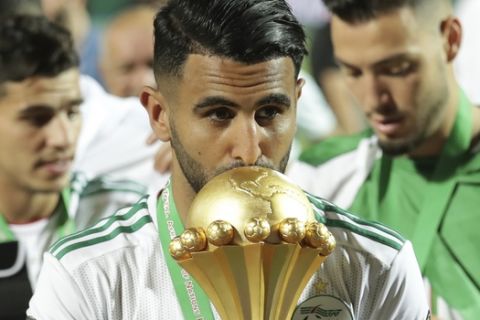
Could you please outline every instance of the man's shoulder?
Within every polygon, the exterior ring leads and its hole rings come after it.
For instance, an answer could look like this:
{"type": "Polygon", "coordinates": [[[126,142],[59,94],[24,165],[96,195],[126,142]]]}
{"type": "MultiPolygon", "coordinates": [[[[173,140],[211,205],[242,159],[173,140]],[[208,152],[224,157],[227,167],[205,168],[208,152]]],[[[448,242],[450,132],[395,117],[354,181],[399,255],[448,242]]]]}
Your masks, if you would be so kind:
{"type": "Polygon", "coordinates": [[[372,135],[372,131],[369,129],[354,135],[332,137],[324,140],[319,143],[312,146],[303,152],[300,156],[300,160],[315,166],[320,165],[336,157],[355,150],[359,145],[362,140],[369,139],[372,135]]]}
{"type": "Polygon", "coordinates": [[[136,203],[147,192],[146,187],[133,181],[127,180],[113,179],[107,176],[102,176],[90,179],[84,174],[77,172],[72,177],[70,186],[69,209],[74,217],[76,227],[80,230],[92,225],[101,219],[112,214],[122,208],[128,207],[136,203]]]}
{"type": "Polygon", "coordinates": [[[115,252],[134,249],[141,243],[147,243],[149,239],[153,239],[157,234],[153,225],[153,221],[148,209],[147,196],[143,196],[138,202],[131,206],[119,210],[113,215],[105,218],[88,228],[60,239],[50,247],[49,253],[62,264],[65,268],[70,269],[91,260],[94,260],[99,257],[104,257],[115,252]]]}
{"type": "Polygon", "coordinates": [[[87,198],[91,196],[108,193],[113,194],[111,193],[133,194],[141,196],[145,194],[147,190],[145,186],[132,180],[124,179],[115,179],[106,175],[98,176],[91,178],[81,172],[75,172],[72,176],[70,183],[71,190],[76,193],[82,198],[87,198]]]}
{"type": "Polygon", "coordinates": [[[313,205],[317,220],[327,226],[337,240],[337,247],[350,251],[374,258],[385,265],[390,265],[405,245],[406,239],[397,232],[380,223],[367,220],[359,217],[347,211],[324,199],[308,194],[307,195],[308,199],[313,205]]]}

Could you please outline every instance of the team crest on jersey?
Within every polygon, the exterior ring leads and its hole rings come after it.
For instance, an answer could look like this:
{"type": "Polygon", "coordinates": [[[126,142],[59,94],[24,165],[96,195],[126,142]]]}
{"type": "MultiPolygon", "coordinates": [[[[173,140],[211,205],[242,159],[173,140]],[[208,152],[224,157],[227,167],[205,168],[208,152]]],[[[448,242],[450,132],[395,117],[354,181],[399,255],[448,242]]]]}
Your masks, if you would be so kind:
{"type": "Polygon", "coordinates": [[[315,320],[319,319],[330,320],[354,320],[353,316],[347,305],[341,300],[339,298],[328,295],[319,295],[308,299],[297,306],[292,317],[292,320],[315,320]]]}

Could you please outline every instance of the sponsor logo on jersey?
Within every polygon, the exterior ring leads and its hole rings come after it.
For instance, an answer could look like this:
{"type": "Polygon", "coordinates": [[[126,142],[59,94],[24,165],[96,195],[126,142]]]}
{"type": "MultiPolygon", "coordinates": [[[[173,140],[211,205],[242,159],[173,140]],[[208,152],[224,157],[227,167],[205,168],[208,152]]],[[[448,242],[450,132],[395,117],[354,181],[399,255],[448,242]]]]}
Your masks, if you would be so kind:
{"type": "Polygon", "coordinates": [[[334,320],[354,320],[353,316],[348,306],[340,299],[336,297],[328,295],[317,295],[319,296],[312,297],[306,300],[297,306],[292,317],[292,320],[315,320],[319,319],[334,320]]]}

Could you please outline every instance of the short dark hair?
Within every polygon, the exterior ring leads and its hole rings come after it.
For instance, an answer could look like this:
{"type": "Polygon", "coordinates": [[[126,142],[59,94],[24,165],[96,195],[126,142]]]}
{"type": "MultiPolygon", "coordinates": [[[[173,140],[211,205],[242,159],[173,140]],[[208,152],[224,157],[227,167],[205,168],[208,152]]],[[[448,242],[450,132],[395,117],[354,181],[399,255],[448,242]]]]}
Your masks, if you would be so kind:
{"type": "Polygon", "coordinates": [[[324,3],[329,10],[330,11],[341,19],[345,21],[353,23],[371,20],[379,15],[383,14],[405,7],[409,7],[415,10],[419,8],[423,9],[426,8],[434,8],[440,4],[451,4],[451,0],[323,0],[324,3]]]}
{"type": "Polygon", "coordinates": [[[290,57],[293,61],[297,76],[300,69],[303,58],[306,53],[305,44],[305,34],[302,27],[294,16],[285,0],[170,0],[159,12],[154,20],[155,36],[154,59],[154,71],[157,81],[159,76],[166,75],[180,76],[187,58],[189,54],[198,54],[213,55],[231,59],[243,63],[257,63],[280,57],[290,57]]]}
{"type": "Polygon", "coordinates": [[[44,16],[17,15],[0,20],[0,85],[7,81],[21,81],[34,76],[40,76],[53,77],[73,67],[78,67],[79,61],[72,39],[68,31],[57,25],[50,22],[44,16]]]}

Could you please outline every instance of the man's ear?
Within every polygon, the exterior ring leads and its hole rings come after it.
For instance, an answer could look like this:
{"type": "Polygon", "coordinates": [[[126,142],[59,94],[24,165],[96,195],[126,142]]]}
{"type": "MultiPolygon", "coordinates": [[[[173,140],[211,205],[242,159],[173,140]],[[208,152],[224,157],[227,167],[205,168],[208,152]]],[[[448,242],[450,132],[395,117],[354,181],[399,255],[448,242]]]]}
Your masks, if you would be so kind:
{"type": "Polygon", "coordinates": [[[444,46],[446,54],[447,60],[448,62],[452,62],[457,55],[460,48],[461,43],[462,39],[462,27],[460,22],[458,18],[453,16],[450,16],[441,22],[441,31],[444,41],[444,46]]]}
{"type": "Polygon", "coordinates": [[[159,92],[150,87],[146,86],[141,90],[140,96],[140,101],[147,111],[152,129],[158,138],[159,139],[165,142],[170,140],[170,129],[168,119],[168,105],[166,100],[164,96],[159,92]]]}
{"type": "Polygon", "coordinates": [[[302,89],[305,84],[305,80],[303,78],[299,78],[298,80],[297,78],[296,89],[296,93],[295,91],[297,102],[298,104],[298,99],[299,99],[302,93],[302,89]]]}

